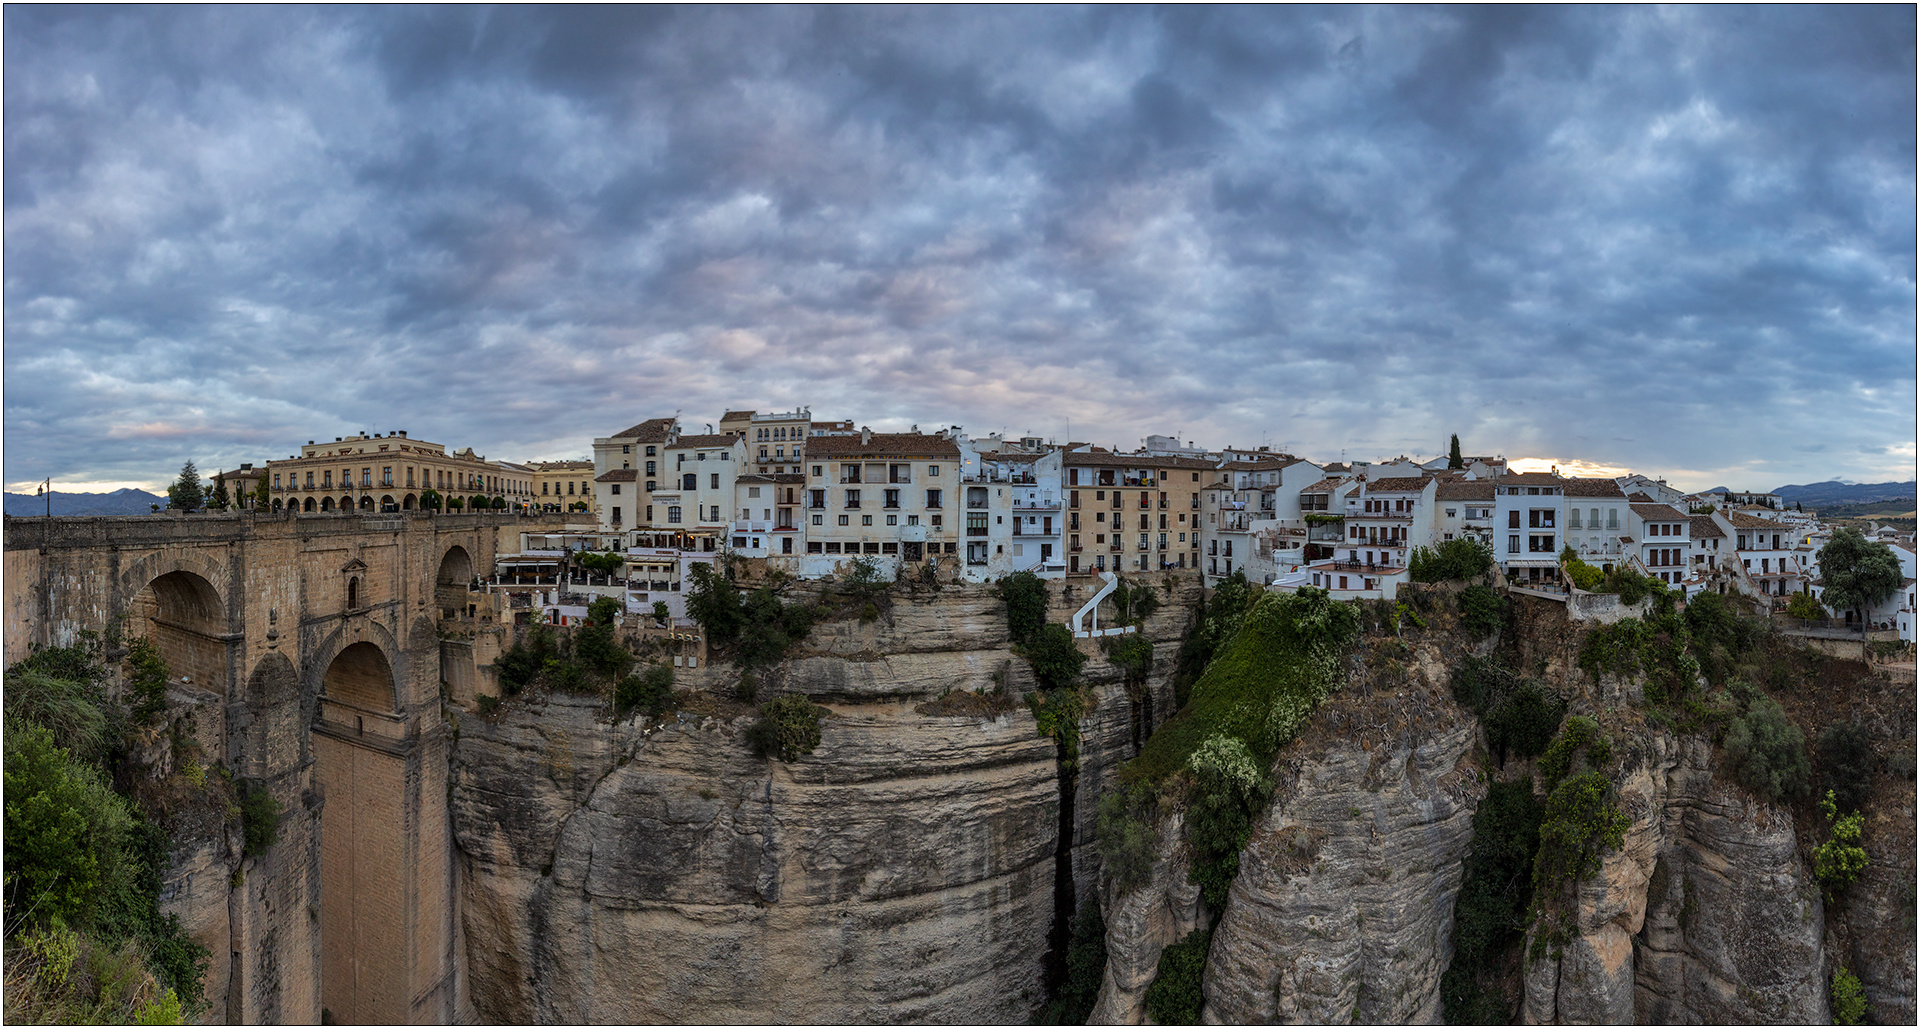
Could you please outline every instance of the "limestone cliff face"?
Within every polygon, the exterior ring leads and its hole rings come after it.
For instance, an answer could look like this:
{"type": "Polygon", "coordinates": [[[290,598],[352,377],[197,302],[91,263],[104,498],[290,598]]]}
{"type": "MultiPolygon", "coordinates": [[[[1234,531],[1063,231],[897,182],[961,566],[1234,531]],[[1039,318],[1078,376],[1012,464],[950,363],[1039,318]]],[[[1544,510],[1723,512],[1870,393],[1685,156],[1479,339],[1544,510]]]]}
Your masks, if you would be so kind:
{"type": "Polygon", "coordinates": [[[1583,882],[1578,894],[1574,940],[1527,967],[1524,1017],[1529,1023],[1674,1022],[1702,1024],[1827,1022],[1824,916],[1819,891],[1802,859],[1792,817],[1712,777],[1711,750],[1705,739],[1650,733],[1640,739],[1638,760],[1630,760],[1620,785],[1622,807],[1632,820],[1623,848],[1606,855],[1600,873],[1583,882]]]}
{"type": "MultiPolygon", "coordinates": [[[[761,692],[800,691],[829,709],[819,748],[792,764],[755,759],[741,737],[752,717],[686,717],[647,731],[631,720],[611,725],[586,697],[509,704],[494,721],[465,717],[456,750],[451,812],[462,859],[462,915],[474,1017],[503,1022],[1019,1022],[1044,999],[1043,962],[1054,917],[1061,797],[1055,750],[1023,704],[993,717],[922,714],[915,708],[951,690],[1031,689],[1028,666],[1008,653],[1003,608],[985,589],[950,589],[895,598],[880,620],[816,625],[805,652],[761,678],[761,692]]],[[[1082,722],[1082,767],[1069,850],[1081,889],[1090,889],[1092,796],[1103,773],[1132,754],[1130,709],[1124,688],[1097,653],[1086,669],[1095,703],[1082,722]]],[[[1192,597],[1187,586],[1149,623],[1162,667],[1170,666],[1192,597]]],[[[724,681],[725,665],[714,665],[699,680],[724,681]]],[[[1167,707],[1162,673],[1151,684],[1167,707]]]]}

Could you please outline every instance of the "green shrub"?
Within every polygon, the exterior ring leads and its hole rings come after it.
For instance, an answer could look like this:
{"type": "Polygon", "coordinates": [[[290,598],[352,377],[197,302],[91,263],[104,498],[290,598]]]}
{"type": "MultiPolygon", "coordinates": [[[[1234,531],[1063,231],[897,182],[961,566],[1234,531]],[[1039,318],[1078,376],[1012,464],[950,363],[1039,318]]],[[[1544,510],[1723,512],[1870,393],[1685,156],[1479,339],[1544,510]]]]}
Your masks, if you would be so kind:
{"type": "Polygon", "coordinates": [[[1097,900],[1091,900],[1078,908],[1074,916],[1066,960],[1066,977],[1053,998],[1036,1020],[1039,1024],[1084,1025],[1091,1013],[1102,985],[1107,957],[1104,920],[1097,900]]]}
{"type": "Polygon", "coordinates": [[[670,618],[670,609],[665,601],[654,601],[652,607],[652,614],[656,621],[664,624],[670,618]]]}
{"type": "Polygon", "coordinates": [[[1044,689],[1060,689],[1070,687],[1079,675],[1087,656],[1079,649],[1071,632],[1066,626],[1051,622],[1041,628],[1024,647],[1024,655],[1032,667],[1036,678],[1044,689]]]}
{"type": "Polygon", "coordinates": [[[1603,583],[1606,575],[1603,571],[1581,560],[1571,546],[1564,547],[1560,555],[1560,560],[1567,575],[1575,587],[1584,591],[1593,592],[1603,583]]]}
{"type": "Polygon", "coordinates": [[[262,853],[276,843],[279,824],[283,811],[265,785],[250,781],[242,781],[240,803],[244,838],[243,856],[252,856],[262,853]]]}
{"type": "Polygon", "coordinates": [[[763,586],[744,596],[730,580],[702,565],[695,565],[687,600],[689,615],[703,627],[713,647],[729,653],[743,669],[766,667],[779,662],[790,648],[805,638],[811,630],[815,611],[805,604],[783,603],[771,586],[763,586]]]}
{"type": "Polygon", "coordinates": [[[515,695],[552,661],[557,659],[558,649],[555,633],[544,623],[537,623],[529,632],[517,639],[495,662],[501,688],[506,695],[515,695]]]}
{"type": "Polygon", "coordinates": [[[1493,784],[1472,817],[1473,837],[1457,898],[1453,931],[1454,957],[1441,982],[1444,1019],[1449,1024],[1511,1025],[1515,1014],[1499,990],[1487,988],[1484,976],[1524,939],[1530,895],[1529,874],[1538,842],[1544,811],[1529,778],[1493,784]]]}
{"type": "Polygon", "coordinates": [[[1130,684],[1142,682],[1151,670],[1154,648],[1152,640],[1141,633],[1136,632],[1118,636],[1100,637],[1099,646],[1110,662],[1115,665],[1130,684]]]}
{"type": "Polygon", "coordinates": [[[1550,744],[1567,708],[1566,702],[1555,693],[1534,680],[1524,680],[1491,707],[1484,721],[1490,748],[1502,766],[1509,751],[1525,758],[1541,755],[1550,744]]]}
{"type": "Polygon", "coordinates": [[[1114,592],[1108,596],[1118,616],[1116,620],[1118,625],[1139,625],[1160,606],[1158,597],[1151,583],[1134,584],[1123,578],[1117,578],[1114,592]]]}
{"type": "Polygon", "coordinates": [[[1840,810],[1859,810],[1865,806],[1870,794],[1876,758],[1870,732],[1860,723],[1848,721],[1831,724],[1818,736],[1817,751],[1820,759],[1822,783],[1834,796],[1840,810]]]}
{"type": "Polygon", "coordinates": [[[1724,751],[1732,777],[1763,800],[1777,802],[1804,794],[1810,777],[1810,767],[1801,730],[1790,721],[1778,703],[1752,686],[1743,683],[1734,685],[1733,694],[1744,712],[1731,719],[1724,739],[1724,751]]]}
{"type": "Polygon", "coordinates": [[[1127,782],[1160,782],[1186,768],[1189,757],[1208,738],[1219,734],[1244,743],[1259,768],[1269,765],[1279,747],[1292,738],[1315,708],[1341,680],[1340,659],[1358,640],[1359,616],[1353,605],[1333,602],[1326,590],[1305,587],[1293,594],[1262,594],[1237,618],[1239,629],[1194,685],[1190,701],[1152,735],[1138,756],[1121,770],[1127,782]]]}
{"type": "Polygon", "coordinates": [[[1026,696],[1026,700],[1035,717],[1038,734],[1054,740],[1057,746],[1056,759],[1061,767],[1067,769],[1077,768],[1079,753],[1079,720],[1086,708],[1086,700],[1077,690],[1065,688],[1032,692],[1026,696]]]}
{"type": "Polygon", "coordinates": [[[50,674],[23,662],[7,670],[5,677],[5,702],[7,715],[29,721],[48,729],[54,739],[60,741],[80,760],[95,760],[104,756],[110,741],[109,720],[105,711],[106,703],[93,679],[73,679],[50,674]]]}
{"type": "Polygon", "coordinates": [[[1187,705],[1193,685],[1199,680],[1217,652],[1237,635],[1242,617],[1262,593],[1249,586],[1242,571],[1236,571],[1213,588],[1208,599],[1201,604],[1177,655],[1171,680],[1176,710],[1187,705]]]}
{"type": "Polygon", "coordinates": [[[1637,604],[1649,598],[1654,600],[1656,609],[1671,609],[1672,595],[1665,584],[1656,578],[1645,575],[1625,566],[1619,566],[1606,573],[1603,581],[1593,592],[1618,594],[1624,604],[1637,604]]]}
{"type": "Polygon", "coordinates": [[[1568,777],[1553,789],[1547,800],[1540,830],[1540,848],[1535,860],[1534,883],[1541,895],[1555,891],[1561,884],[1599,871],[1602,851],[1621,847],[1631,820],[1619,808],[1613,783],[1597,770],[1568,777]]]}
{"type": "Polygon", "coordinates": [[[574,639],[574,654],[592,670],[610,678],[619,678],[634,662],[633,654],[618,644],[615,633],[621,617],[622,604],[612,597],[599,597],[588,606],[588,623],[576,631],[574,639]]]}
{"type": "Polygon", "coordinates": [[[169,670],[152,640],[146,637],[131,639],[126,661],[131,673],[127,680],[131,721],[137,724],[149,724],[165,708],[167,687],[170,676],[169,670]]]}
{"type": "Polygon", "coordinates": [[[779,697],[760,706],[758,721],[746,731],[746,740],[757,757],[774,758],[791,763],[803,755],[812,753],[821,740],[821,717],[825,709],[814,705],[805,696],[790,694],[779,697]]]}
{"type": "Polygon", "coordinates": [[[1459,601],[1463,624],[1474,637],[1481,638],[1497,632],[1504,623],[1506,600],[1487,586],[1476,582],[1469,585],[1459,593],[1459,601]]]}
{"type": "Polygon", "coordinates": [[[1045,623],[1048,601],[1044,581],[1031,572],[1023,571],[1001,578],[996,584],[998,594],[1006,605],[1006,615],[1010,640],[1017,645],[1024,644],[1033,638],[1045,623]]]}
{"type": "Polygon", "coordinates": [[[501,703],[498,696],[483,693],[476,698],[476,706],[479,714],[483,716],[489,716],[497,711],[501,703]]]}
{"type": "Polygon", "coordinates": [[[890,584],[882,572],[878,561],[868,555],[860,555],[852,559],[850,571],[840,582],[841,593],[855,598],[872,599],[887,591],[890,584]]]}
{"type": "Polygon", "coordinates": [[[1444,541],[1435,548],[1420,546],[1414,547],[1409,556],[1409,574],[1413,581],[1427,583],[1453,579],[1471,580],[1484,576],[1493,565],[1492,554],[1477,537],[1463,536],[1452,540],[1444,541]]]}
{"type": "Polygon", "coordinates": [[[70,925],[88,925],[103,896],[127,871],[125,849],[133,820],[125,801],[111,790],[99,769],[76,760],[67,749],[57,746],[49,729],[9,715],[5,720],[4,803],[5,851],[4,880],[8,925],[30,913],[44,919],[58,918],[70,925]]]}
{"type": "Polygon", "coordinates": [[[1842,966],[1833,975],[1830,988],[1831,1009],[1834,1025],[1862,1025],[1868,1008],[1862,984],[1858,977],[1842,966]]]}
{"type": "Polygon", "coordinates": [[[1864,822],[1863,816],[1858,812],[1838,817],[1833,794],[1830,790],[1819,805],[1830,826],[1830,839],[1814,848],[1814,876],[1826,889],[1830,900],[1862,875],[1869,863],[1868,855],[1859,844],[1864,822]]]}
{"type": "Polygon", "coordinates": [[[637,708],[650,717],[659,718],[673,703],[673,671],[669,665],[662,663],[649,664],[643,673],[630,674],[619,682],[615,691],[615,704],[617,716],[623,717],[637,708]]]}
{"type": "Polygon", "coordinates": [[[1637,618],[1628,617],[1617,622],[1593,628],[1584,638],[1576,662],[1579,667],[1594,677],[1596,684],[1603,673],[1623,677],[1638,674],[1641,668],[1641,653],[1650,635],[1647,626],[1637,618]]]}
{"type": "Polygon", "coordinates": [[[1101,797],[1097,810],[1095,841],[1105,869],[1121,892],[1128,892],[1146,883],[1151,875],[1159,844],[1152,790],[1140,787],[1122,789],[1101,797]]]}
{"type": "Polygon", "coordinates": [[[1159,1025],[1198,1025],[1203,1001],[1202,985],[1210,944],[1210,930],[1197,927],[1178,943],[1165,947],[1161,954],[1154,979],[1147,991],[1146,1005],[1149,1016],[1159,1025]]]}
{"type": "Polygon", "coordinates": [[[1796,593],[1791,596],[1788,605],[1787,612],[1791,617],[1808,620],[1825,620],[1829,613],[1811,593],[1796,593]]]}
{"type": "Polygon", "coordinates": [[[1610,741],[1595,720],[1586,716],[1574,716],[1566,719],[1564,730],[1548,747],[1539,764],[1539,769],[1544,787],[1551,792],[1575,767],[1576,760],[1583,758],[1587,768],[1597,770],[1610,760],[1612,755],[1610,741]]]}
{"type": "Polygon", "coordinates": [[[1195,854],[1188,878],[1202,889],[1202,898],[1213,911],[1222,911],[1231,884],[1239,869],[1240,852],[1251,834],[1255,820],[1271,794],[1271,785],[1242,741],[1218,733],[1204,741],[1187,760],[1194,782],[1187,809],[1186,830],[1195,854]]]}

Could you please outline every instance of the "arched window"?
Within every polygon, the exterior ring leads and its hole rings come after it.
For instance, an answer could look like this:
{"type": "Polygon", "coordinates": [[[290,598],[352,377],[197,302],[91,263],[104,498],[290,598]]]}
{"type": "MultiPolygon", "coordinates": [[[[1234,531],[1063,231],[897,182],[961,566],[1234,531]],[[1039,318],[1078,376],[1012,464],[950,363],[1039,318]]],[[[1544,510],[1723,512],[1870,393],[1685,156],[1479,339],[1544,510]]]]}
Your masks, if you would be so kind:
{"type": "Polygon", "coordinates": [[[355,609],[359,607],[358,588],[358,577],[350,577],[347,587],[347,600],[346,607],[350,610],[355,609]]]}

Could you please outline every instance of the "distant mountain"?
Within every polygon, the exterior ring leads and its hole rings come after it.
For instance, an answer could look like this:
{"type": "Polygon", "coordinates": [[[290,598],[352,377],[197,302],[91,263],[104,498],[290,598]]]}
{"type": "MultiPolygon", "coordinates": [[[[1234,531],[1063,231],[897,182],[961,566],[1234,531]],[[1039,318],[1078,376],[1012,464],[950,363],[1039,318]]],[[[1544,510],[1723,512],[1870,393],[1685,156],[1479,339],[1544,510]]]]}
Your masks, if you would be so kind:
{"type": "Polygon", "coordinates": [[[1772,491],[1785,502],[1818,505],[1861,504],[1893,500],[1915,501],[1916,495],[1916,482],[1848,483],[1837,481],[1827,481],[1806,485],[1786,485],[1772,491]]]}
{"type": "MultiPolygon", "coordinates": [[[[153,503],[166,507],[166,497],[133,488],[126,488],[109,493],[68,493],[54,492],[51,497],[51,513],[56,516],[93,515],[142,515],[151,513],[153,503]]],[[[6,515],[18,517],[47,515],[49,500],[43,495],[4,493],[4,511],[6,515]]]]}

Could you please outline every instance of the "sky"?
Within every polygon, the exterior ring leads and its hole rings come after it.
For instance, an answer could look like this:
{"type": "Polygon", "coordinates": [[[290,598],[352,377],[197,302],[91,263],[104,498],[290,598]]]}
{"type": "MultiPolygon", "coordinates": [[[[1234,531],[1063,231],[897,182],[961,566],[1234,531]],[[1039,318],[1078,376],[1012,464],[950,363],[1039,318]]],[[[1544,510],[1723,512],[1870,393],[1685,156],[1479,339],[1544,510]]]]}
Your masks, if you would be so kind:
{"type": "Polygon", "coordinates": [[[68,8],[7,6],[4,16],[4,477],[8,490],[163,487],[190,458],[205,472],[289,456],[308,440],[391,430],[512,461],[587,457],[592,439],[676,411],[697,432],[728,409],[793,409],[889,431],[950,425],[1131,448],[1157,433],[1215,448],[1269,446],[1320,461],[1442,455],[1455,432],[1467,453],[1657,475],[1688,489],[1915,478],[1916,20],[1912,7],[1620,8],[68,8]]]}

